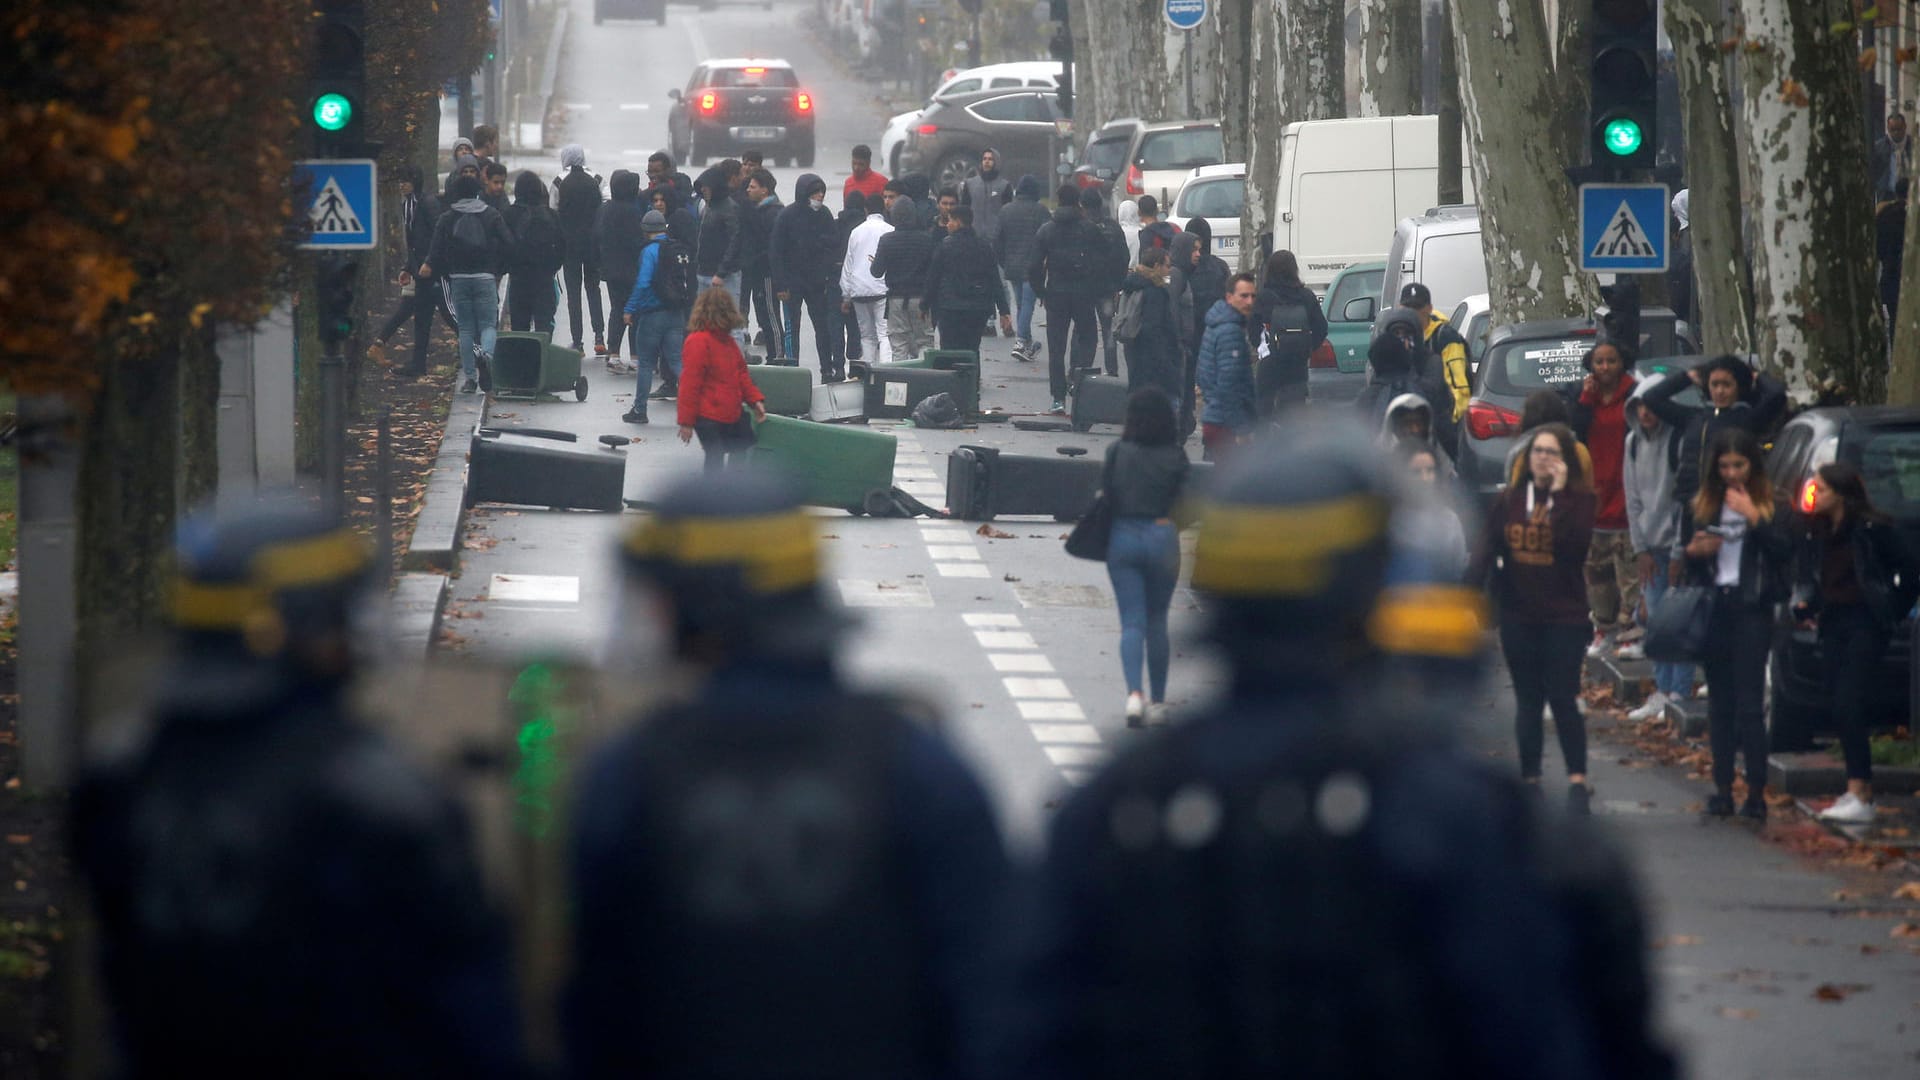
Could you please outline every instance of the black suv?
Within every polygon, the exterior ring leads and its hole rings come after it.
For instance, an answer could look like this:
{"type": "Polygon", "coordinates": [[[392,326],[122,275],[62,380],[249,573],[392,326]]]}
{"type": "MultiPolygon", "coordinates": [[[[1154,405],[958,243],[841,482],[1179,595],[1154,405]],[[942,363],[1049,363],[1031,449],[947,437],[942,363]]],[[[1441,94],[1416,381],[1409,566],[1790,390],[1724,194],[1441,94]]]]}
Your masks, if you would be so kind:
{"type": "MultiPolygon", "coordinates": [[[[1777,518],[1798,536],[1806,531],[1811,502],[1811,483],[1820,465],[1843,460],[1861,468],[1872,504],[1891,519],[1911,552],[1920,552],[1920,407],[1813,408],[1796,416],[1781,428],[1768,455],[1767,472],[1775,494],[1777,518]]],[[[1776,749],[1804,749],[1816,730],[1832,730],[1824,667],[1816,632],[1799,628],[1788,605],[1782,605],[1771,657],[1770,727],[1776,749]]],[[[1913,621],[1902,620],[1891,638],[1880,677],[1869,679],[1877,712],[1886,723],[1914,724],[1913,621]]],[[[1804,577],[1804,568],[1796,567],[1796,579],[1804,577]]]]}
{"type": "Polygon", "coordinates": [[[705,165],[709,158],[736,156],[741,149],[760,148],[769,164],[813,166],[815,157],[815,100],[801,85],[791,65],[783,59],[724,59],[707,61],[695,68],[684,91],[675,88],[667,93],[674,103],[669,113],[670,151],[675,160],[697,168],[705,165]]]}

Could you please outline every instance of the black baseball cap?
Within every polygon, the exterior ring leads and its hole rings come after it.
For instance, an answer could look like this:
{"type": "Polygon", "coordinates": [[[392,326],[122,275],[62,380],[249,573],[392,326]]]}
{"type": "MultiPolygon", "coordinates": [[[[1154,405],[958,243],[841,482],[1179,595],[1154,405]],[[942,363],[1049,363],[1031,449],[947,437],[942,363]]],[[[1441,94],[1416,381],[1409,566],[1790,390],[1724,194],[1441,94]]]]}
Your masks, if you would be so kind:
{"type": "Polygon", "coordinates": [[[1410,282],[1402,288],[1399,297],[1400,306],[1415,309],[1424,308],[1431,305],[1431,297],[1430,290],[1423,284],[1416,282],[1410,282]]]}

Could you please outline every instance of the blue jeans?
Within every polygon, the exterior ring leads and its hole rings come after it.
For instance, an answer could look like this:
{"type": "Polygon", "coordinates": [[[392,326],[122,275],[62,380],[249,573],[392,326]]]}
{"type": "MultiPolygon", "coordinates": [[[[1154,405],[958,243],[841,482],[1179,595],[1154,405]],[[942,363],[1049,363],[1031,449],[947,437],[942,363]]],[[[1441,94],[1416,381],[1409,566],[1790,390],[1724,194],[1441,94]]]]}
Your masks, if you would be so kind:
{"type": "Polygon", "coordinates": [[[1129,692],[1142,690],[1141,669],[1144,651],[1152,702],[1164,702],[1170,652],[1168,625],[1169,608],[1179,574],[1180,556],[1178,533],[1174,525],[1140,517],[1117,517],[1114,522],[1106,564],[1119,609],[1121,625],[1121,661],[1129,692]]]}
{"type": "Polygon", "coordinates": [[[462,375],[469,380],[477,377],[476,349],[491,356],[495,347],[499,315],[495,281],[491,276],[462,276],[449,278],[451,302],[457,322],[462,375]]]}
{"type": "Polygon", "coordinates": [[[631,338],[636,368],[636,397],[632,411],[645,414],[647,397],[651,393],[653,377],[657,367],[668,383],[677,383],[687,318],[683,313],[667,310],[653,310],[636,314],[631,338]]]}
{"type": "MultiPolygon", "coordinates": [[[[1656,690],[1671,696],[1685,697],[1691,694],[1693,686],[1693,665],[1685,662],[1657,662],[1653,665],[1656,690]]],[[[1642,588],[1643,596],[1649,614],[1670,586],[1669,575],[1669,560],[1665,552],[1655,552],[1653,578],[1642,588]]]]}
{"type": "Polygon", "coordinates": [[[1032,319],[1037,303],[1037,295],[1030,283],[1021,282],[1014,286],[1017,291],[1017,308],[1015,326],[1017,340],[1025,342],[1032,340],[1032,319]]]}

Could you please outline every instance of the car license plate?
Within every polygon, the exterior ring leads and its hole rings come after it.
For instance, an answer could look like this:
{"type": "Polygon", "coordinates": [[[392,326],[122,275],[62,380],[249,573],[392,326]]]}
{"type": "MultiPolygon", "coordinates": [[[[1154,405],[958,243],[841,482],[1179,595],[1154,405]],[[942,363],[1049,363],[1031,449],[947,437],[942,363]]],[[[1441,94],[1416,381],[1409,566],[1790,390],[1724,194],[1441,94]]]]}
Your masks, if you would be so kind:
{"type": "Polygon", "coordinates": [[[1240,236],[1231,234],[1215,236],[1215,245],[1220,252],[1237,252],[1240,244],[1240,236]]]}
{"type": "Polygon", "coordinates": [[[744,127],[736,129],[736,138],[743,140],[772,141],[780,139],[783,134],[783,129],[776,127],[744,127]]]}

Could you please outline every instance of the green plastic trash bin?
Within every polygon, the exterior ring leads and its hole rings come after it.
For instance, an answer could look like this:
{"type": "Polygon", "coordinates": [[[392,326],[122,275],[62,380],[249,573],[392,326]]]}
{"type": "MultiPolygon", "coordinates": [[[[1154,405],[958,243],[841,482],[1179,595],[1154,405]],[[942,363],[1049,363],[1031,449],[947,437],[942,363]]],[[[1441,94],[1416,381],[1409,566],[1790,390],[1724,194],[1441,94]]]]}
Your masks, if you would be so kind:
{"type": "Polygon", "coordinates": [[[952,395],[963,416],[971,416],[979,411],[978,384],[971,369],[938,370],[925,367],[884,364],[874,366],[868,373],[866,396],[866,415],[872,419],[902,419],[911,417],[914,408],[925,398],[944,392],[952,395]]]}
{"type": "Polygon", "coordinates": [[[582,354],[578,351],[548,343],[544,334],[508,332],[497,335],[492,362],[489,366],[489,392],[498,398],[521,397],[529,398],[572,391],[577,400],[584,401],[588,394],[588,382],[581,372],[582,354]]]}
{"type": "Polygon", "coordinates": [[[770,413],[786,416],[804,416],[811,412],[814,370],[801,366],[753,365],[748,368],[751,379],[765,397],[764,407],[770,413]]]}
{"type": "Polygon", "coordinates": [[[853,513],[863,513],[868,493],[892,489],[896,444],[892,435],[855,426],[828,424],[771,415],[756,427],[757,442],[750,456],[755,464],[772,466],[795,478],[802,486],[802,499],[806,504],[843,509],[853,513]]]}

